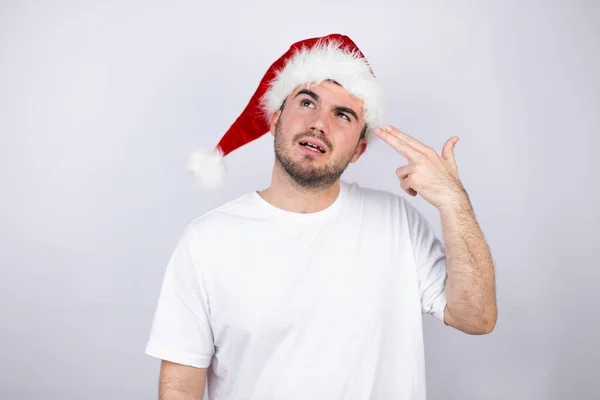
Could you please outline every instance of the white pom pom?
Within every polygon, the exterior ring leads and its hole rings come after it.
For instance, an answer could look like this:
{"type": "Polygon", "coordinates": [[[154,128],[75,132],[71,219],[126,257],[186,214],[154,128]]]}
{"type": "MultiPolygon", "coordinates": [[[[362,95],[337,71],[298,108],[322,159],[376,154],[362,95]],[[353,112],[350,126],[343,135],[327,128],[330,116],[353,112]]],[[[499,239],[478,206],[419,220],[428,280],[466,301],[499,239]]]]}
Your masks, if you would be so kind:
{"type": "Polygon", "coordinates": [[[188,160],[187,168],[192,172],[199,182],[202,188],[207,189],[214,189],[220,186],[223,182],[226,171],[222,154],[217,151],[214,151],[206,149],[198,149],[191,154],[188,160]]]}

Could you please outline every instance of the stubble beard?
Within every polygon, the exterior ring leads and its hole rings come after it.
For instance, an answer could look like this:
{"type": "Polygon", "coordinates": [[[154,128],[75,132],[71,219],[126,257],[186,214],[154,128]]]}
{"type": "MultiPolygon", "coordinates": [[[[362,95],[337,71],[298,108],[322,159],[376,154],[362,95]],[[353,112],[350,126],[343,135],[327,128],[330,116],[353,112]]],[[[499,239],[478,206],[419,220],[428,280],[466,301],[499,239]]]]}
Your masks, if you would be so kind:
{"type": "MultiPolygon", "coordinates": [[[[274,148],[276,161],[280,166],[295,183],[302,188],[311,190],[324,189],[330,187],[337,182],[349,164],[354,153],[347,154],[342,160],[318,167],[312,165],[312,161],[313,157],[306,155],[297,161],[293,160],[289,153],[292,149],[289,142],[282,137],[281,117],[276,124],[274,139],[274,148]]],[[[292,145],[296,143],[300,137],[314,137],[319,139],[328,145],[329,151],[333,151],[331,145],[327,138],[309,131],[295,135],[292,140],[292,145]]]]}

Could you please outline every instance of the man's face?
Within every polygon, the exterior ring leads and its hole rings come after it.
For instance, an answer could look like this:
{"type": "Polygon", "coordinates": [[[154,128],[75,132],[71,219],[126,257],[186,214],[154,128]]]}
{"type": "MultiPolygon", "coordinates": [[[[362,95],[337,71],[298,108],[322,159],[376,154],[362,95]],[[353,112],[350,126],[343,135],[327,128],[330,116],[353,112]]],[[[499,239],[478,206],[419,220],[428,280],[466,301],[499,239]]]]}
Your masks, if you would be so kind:
{"type": "Polygon", "coordinates": [[[286,100],[284,110],[276,112],[271,121],[271,132],[274,132],[276,161],[296,183],[303,187],[314,189],[328,187],[336,182],[350,163],[357,160],[366,148],[366,141],[359,137],[364,127],[363,101],[354,97],[338,84],[326,81],[316,86],[300,86],[286,100]]]}

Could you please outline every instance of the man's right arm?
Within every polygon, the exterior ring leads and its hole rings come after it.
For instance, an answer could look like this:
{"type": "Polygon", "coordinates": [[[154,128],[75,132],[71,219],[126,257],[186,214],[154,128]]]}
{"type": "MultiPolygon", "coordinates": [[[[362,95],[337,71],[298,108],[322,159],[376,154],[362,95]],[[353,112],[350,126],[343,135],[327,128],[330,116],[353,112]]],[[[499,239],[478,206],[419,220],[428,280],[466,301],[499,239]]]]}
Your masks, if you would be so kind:
{"type": "Polygon", "coordinates": [[[175,363],[163,360],[161,364],[159,383],[159,400],[203,400],[207,373],[207,368],[198,368],[175,363]]]}
{"type": "Polygon", "coordinates": [[[215,351],[210,316],[209,300],[204,280],[204,269],[199,267],[205,263],[200,239],[195,237],[194,226],[188,226],[179,241],[167,265],[145,353],[161,361],[159,379],[159,400],[203,400],[208,369],[215,351]]]}

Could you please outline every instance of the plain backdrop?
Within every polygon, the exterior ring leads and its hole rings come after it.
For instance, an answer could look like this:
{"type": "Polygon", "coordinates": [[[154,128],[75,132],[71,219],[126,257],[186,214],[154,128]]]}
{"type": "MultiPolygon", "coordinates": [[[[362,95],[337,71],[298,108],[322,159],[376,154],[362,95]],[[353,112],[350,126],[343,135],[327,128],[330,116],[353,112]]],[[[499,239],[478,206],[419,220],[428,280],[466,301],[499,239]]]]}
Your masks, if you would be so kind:
{"type": "MultiPolygon", "coordinates": [[[[305,1],[301,2],[103,1],[4,1],[0,2],[0,353],[0,399],[156,399],[159,361],[143,355],[166,263],[185,225],[199,215],[246,192],[268,186],[273,162],[272,137],[268,134],[226,157],[227,184],[216,192],[203,192],[183,169],[189,152],[199,147],[213,148],[247,103],[267,68],[296,41],[335,32],[348,34],[361,47],[386,90],[386,120],[440,152],[444,142],[455,134],[461,138],[455,150],[460,174],[492,251],[497,270],[499,318],[496,330],[488,336],[469,336],[424,316],[429,399],[462,400],[600,399],[599,300],[598,244],[600,177],[600,1],[305,1]]],[[[407,161],[378,139],[344,175],[345,180],[403,194],[393,171],[407,161]]],[[[438,211],[420,198],[411,200],[440,232],[438,211]]]]}

